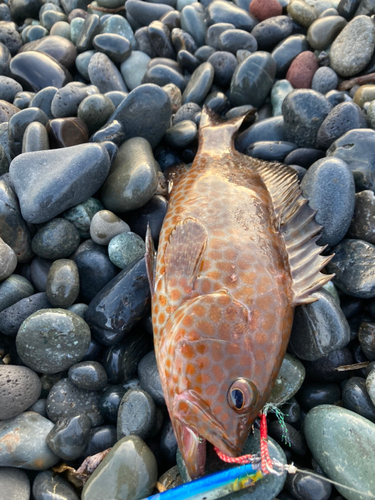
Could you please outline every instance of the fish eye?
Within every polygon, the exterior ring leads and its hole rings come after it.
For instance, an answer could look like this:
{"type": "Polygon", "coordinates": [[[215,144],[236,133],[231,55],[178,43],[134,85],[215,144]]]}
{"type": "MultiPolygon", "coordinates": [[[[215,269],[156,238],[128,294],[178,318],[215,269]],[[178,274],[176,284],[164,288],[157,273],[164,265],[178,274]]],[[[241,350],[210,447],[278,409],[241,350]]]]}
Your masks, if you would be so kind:
{"type": "Polygon", "coordinates": [[[234,410],[239,411],[247,410],[255,406],[258,396],[258,392],[255,386],[252,382],[248,380],[243,378],[239,378],[230,386],[228,394],[228,401],[230,405],[234,410]]]}

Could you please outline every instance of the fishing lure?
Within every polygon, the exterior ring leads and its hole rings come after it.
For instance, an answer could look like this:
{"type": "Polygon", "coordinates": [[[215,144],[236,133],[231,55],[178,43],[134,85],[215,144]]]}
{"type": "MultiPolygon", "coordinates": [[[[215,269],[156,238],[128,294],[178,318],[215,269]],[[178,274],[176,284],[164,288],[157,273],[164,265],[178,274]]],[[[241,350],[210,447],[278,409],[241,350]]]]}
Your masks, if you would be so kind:
{"type": "Polygon", "coordinates": [[[168,210],[161,231],[156,259],[149,230],[146,239],[146,263],[151,289],[155,352],[166,403],[179,447],[191,478],[195,479],[204,474],[206,439],[225,456],[239,457],[252,425],[267,401],[283,360],[291,331],[295,305],[316,301],[311,294],[332,278],[319,272],[332,258],[319,255],[325,249],[316,245],[321,227],[314,220],[314,213],[302,196],[295,172],[289,166],[261,161],[241,154],[234,149],[234,137],[245,117],[237,117],[225,122],[205,107],[202,113],[199,134],[199,149],[190,169],[180,169],[174,175],[168,210]]]}

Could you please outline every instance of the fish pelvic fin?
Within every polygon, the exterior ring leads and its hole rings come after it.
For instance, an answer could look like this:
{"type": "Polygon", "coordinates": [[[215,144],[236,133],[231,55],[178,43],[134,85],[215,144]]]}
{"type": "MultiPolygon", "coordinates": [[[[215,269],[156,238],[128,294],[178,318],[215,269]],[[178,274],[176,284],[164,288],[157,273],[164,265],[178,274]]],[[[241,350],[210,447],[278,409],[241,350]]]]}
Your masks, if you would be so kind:
{"type": "Polygon", "coordinates": [[[310,295],[331,280],[334,275],[327,275],[320,272],[334,256],[322,256],[321,254],[327,246],[318,246],[317,241],[320,236],[321,226],[315,222],[315,211],[309,207],[307,199],[303,197],[296,173],[290,167],[277,163],[271,163],[259,161],[254,164],[262,180],[266,186],[270,194],[279,228],[284,240],[287,252],[292,280],[293,300],[294,305],[313,302],[317,299],[310,295]]]}

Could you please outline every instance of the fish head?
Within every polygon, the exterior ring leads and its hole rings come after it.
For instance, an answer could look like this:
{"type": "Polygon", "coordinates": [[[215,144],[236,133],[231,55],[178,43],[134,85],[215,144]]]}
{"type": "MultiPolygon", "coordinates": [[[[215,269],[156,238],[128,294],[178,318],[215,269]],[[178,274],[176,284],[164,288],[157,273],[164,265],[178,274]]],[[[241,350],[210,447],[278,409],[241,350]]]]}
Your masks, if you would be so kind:
{"type": "Polygon", "coordinates": [[[196,478],[204,473],[205,457],[205,441],[208,441],[226,455],[237,456],[241,454],[252,425],[264,403],[267,396],[263,394],[264,384],[259,387],[257,381],[262,367],[256,363],[257,347],[249,330],[249,313],[247,308],[238,303],[227,294],[220,292],[201,297],[185,308],[184,313],[173,322],[165,350],[169,355],[159,366],[163,375],[162,382],[171,419],[179,447],[191,478],[196,478]]]}

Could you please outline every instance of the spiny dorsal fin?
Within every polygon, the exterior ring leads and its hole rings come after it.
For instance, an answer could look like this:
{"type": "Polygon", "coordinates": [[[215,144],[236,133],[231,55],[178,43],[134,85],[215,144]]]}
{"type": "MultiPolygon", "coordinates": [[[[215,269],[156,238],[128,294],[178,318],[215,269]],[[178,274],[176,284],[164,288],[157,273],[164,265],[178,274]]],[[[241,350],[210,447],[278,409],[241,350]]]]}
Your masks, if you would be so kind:
{"type": "Polygon", "coordinates": [[[320,247],[316,243],[320,236],[321,226],[315,222],[314,217],[316,212],[309,207],[305,198],[303,198],[296,173],[290,167],[277,163],[255,162],[256,168],[271,196],[276,217],[279,222],[279,228],[284,240],[288,255],[291,274],[293,282],[294,301],[295,305],[317,301],[311,294],[329,281],[335,275],[325,275],[320,272],[331,259],[333,255],[326,257],[320,255],[326,247],[320,247]]]}

